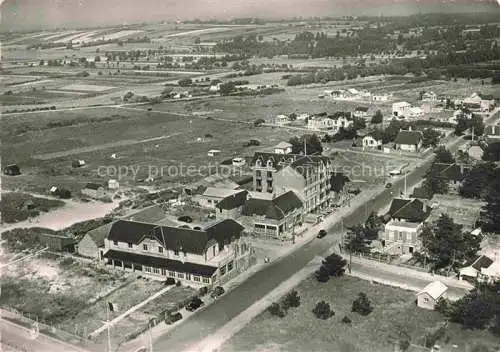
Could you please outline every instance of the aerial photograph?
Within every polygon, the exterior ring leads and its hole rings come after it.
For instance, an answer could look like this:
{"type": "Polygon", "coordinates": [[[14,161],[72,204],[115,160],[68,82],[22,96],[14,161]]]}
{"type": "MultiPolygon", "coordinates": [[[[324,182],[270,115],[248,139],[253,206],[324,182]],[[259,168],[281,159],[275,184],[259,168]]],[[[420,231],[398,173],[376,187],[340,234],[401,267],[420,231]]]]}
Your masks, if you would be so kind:
{"type": "Polygon", "coordinates": [[[500,352],[500,0],[0,0],[0,190],[0,352],[500,352]]]}

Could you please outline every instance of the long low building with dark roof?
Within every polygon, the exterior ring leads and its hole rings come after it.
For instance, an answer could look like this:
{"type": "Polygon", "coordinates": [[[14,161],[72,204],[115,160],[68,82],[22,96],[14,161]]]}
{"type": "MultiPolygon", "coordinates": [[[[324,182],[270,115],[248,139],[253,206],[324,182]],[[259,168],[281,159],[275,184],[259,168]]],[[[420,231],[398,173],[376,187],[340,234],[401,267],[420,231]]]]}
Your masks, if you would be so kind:
{"type": "Polygon", "coordinates": [[[170,277],[193,284],[208,285],[221,284],[247,268],[250,263],[251,252],[250,247],[242,237],[244,226],[231,219],[226,219],[210,225],[202,230],[198,230],[125,220],[119,220],[112,225],[104,242],[104,248],[101,253],[101,259],[107,264],[114,267],[156,277],[170,277]]]}

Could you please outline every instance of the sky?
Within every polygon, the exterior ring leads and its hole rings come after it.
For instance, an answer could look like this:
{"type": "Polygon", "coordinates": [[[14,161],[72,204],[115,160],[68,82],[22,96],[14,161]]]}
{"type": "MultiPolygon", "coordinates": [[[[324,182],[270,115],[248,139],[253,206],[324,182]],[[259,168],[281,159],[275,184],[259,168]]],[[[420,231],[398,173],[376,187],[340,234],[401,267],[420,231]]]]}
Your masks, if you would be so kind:
{"type": "Polygon", "coordinates": [[[87,27],[118,24],[126,24],[166,20],[209,19],[219,19],[224,20],[233,18],[254,17],[273,19],[297,17],[360,15],[406,15],[422,12],[463,12],[486,11],[494,8],[499,9],[499,0],[4,0],[0,0],[1,18],[0,29],[5,30],[14,29],[48,29],[66,27],[87,27]]]}

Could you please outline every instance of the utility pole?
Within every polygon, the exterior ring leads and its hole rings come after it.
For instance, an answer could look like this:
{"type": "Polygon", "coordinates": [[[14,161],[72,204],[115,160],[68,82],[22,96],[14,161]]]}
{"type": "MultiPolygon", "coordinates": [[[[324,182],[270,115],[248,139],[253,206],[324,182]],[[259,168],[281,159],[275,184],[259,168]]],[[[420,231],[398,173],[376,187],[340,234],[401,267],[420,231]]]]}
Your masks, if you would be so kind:
{"type": "Polygon", "coordinates": [[[304,135],[304,156],[307,156],[307,147],[306,138],[304,135]]]}
{"type": "Polygon", "coordinates": [[[405,170],[404,179],[404,196],[406,200],[407,197],[407,173],[405,170]]]}
{"type": "Polygon", "coordinates": [[[106,303],[106,316],[107,332],[107,336],[108,352],[112,352],[111,339],[110,327],[111,327],[109,315],[109,304],[108,302],[104,302],[106,303]]]}

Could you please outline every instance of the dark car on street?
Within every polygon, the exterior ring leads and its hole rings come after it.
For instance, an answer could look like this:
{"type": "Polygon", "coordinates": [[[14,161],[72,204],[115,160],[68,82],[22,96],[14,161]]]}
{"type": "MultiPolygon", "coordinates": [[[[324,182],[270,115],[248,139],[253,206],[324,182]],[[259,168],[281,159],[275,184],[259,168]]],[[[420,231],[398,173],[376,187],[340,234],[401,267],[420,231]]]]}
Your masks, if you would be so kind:
{"type": "Polygon", "coordinates": [[[166,324],[170,325],[182,319],[182,314],[179,312],[175,312],[177,313],[172,313],[168,315],[167,316],[165,320],[166,324]]]}
{"type": "Polygon", "coordinates": [[[319,231],[316,237],[318,238],[322,238],[326,236],[327,235],[327,231],[323,229],[319,231]]]}
{"type": "Polygon", "coordinates": [[[185,216],[180,216],[178,219],[178,221],[189,223],[193,222],[193,220],[190,216],[184,215],[185,216]]]}
{"type": "Polygon", "coordinates": [[[204,305],[204,303],[201,299],[197,297],[190,301],[186,306],[186,310],[192,312],[204,305]]]}
{"type": "Polygon", "coordinates": [[[216,286],[212,291],[211,293],[211,297],[215,299],[216,298],[220,296],[225,293],[225,292],[224,288],[220,286],[216,286]]]}
{"type": "Polygon", "coordinates": [[[386,189],[392,188],[392,183],[387,183],[385,186],[386,189]]]}

